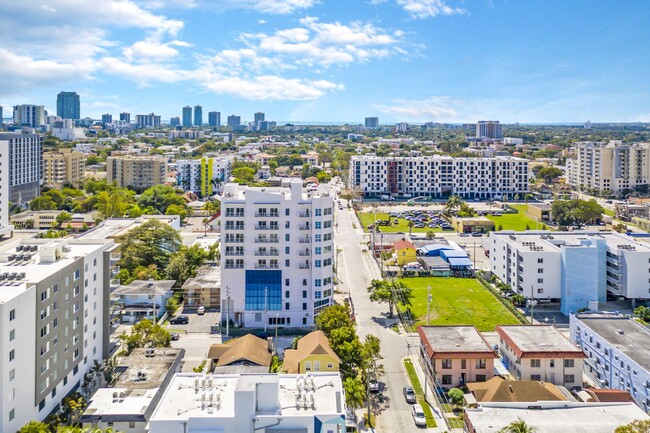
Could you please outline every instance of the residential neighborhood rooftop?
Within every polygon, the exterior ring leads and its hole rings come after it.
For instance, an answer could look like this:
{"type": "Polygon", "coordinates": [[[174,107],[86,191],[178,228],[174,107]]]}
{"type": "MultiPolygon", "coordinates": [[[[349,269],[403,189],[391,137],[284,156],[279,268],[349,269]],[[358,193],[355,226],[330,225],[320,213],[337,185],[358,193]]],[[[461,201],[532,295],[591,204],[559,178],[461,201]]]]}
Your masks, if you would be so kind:
{"type": "Polygon", "coordinates": [[[552,325],[500,325],[495,328],[497,333],[505,342],[508,346],[512,347],[518,357],[521,358],[538,356],[541,354],[548,354],[554,356],[561,356],[584,357],[582,350],[576,346],[552,325]]]}
{"type": "Polygon", "coordinates": [[[470,325],[462,325],[460,326],[419,326],[418,332],[430,356],[439,353],[480,353],[484,356],[488,355],[496,358],[493,349],[474,326],[470,325]]]}

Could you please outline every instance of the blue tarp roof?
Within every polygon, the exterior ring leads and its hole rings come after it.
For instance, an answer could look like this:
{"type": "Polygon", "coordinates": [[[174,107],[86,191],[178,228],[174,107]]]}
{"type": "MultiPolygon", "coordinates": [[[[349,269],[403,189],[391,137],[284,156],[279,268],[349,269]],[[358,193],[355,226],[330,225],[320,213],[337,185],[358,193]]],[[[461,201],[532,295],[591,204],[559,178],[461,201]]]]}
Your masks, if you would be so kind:
{"type": "Polygon", "coordinates": [[[462,258],[449,258],[448,262],[449,262],[450,266],[455,267],[471,267],[472,263],[470,259],[466,257],[462,258]]]}
{"type": "Polygon", "coordinates": [[[454,248],[449,245],[445,244],[431,244],[423,247],[419,248],[419,251],[421,255],[438,255],[441,249],[442,250],[449,250],[454,248]]]}
{"type": "Polygon", "coordinates": [[[453,257],[454,258],[467,258],[468,256],[466,252],[461,250],[443,250],[441,251],[440,252],[440,256],[447,260],[448,259],[453,257]]]}

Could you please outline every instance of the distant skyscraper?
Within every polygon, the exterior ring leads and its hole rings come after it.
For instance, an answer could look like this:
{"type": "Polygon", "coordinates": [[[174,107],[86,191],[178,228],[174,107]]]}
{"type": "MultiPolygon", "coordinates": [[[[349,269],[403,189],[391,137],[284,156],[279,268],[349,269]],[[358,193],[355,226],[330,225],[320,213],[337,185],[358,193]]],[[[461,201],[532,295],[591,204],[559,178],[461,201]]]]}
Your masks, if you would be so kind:
{"type": "Polygon", "coordinates": [[[0,129],[2,128],[3,122],[3,108],[0,104],[0,129]]]}
{"type": "Polygon", "coordinates": [[[378,117],[366,117],[365,120],[365,127],[368,128],[377,128],[379,125],[379,121],[378,117]]]}
{"type": "Polygon", "coordinates": [[[181,121],[180,118],[181,117],[172,117],[170,120],[170,126],[172,127],[176,127],[180,126],[181,121]]]}
{"type": "Polygon", "coordinates": [[[157,128],[161,126],[161,116],[153,113],[146,115],[136,115],[136,123],[138,127],[143,128],[157,128]]]}
{"type": "Polygon", "coordinates": [[[14,106],[13,117],[15,126],[27,126],[36,128],[45,124],[45,111],[44,106],[28,105],[20,105],[14,106]]]}
{"type": "Polygon", "coordinates": [[[57,96],[57,116],[58,116],[64,119],[70,119],[77,120],[81,118],[80,113],[80,100],[79,95],[75,92],[67,92],[61,91],[57,96]]]}
{"type": "Polygon", "coordinates": [[[112,123],[113,119],[111,114],[103,114],[102,117],[102,123],[104,124],[108,124],[112,123]]]}
{"type": "Polygon", "coordinates": [[[214,127],[220,127],[221,120],[220,119],[220,112],[214,111],[208,113],[209,126],[214,127]]]}
{"type": "Polygon", "coordinates": [[[497,121],[479,121],[476,126],[476,137],[480,138],[499,139],[503,139],[503,132],[502,125],[497,121]]]}
{"type": "Polygon", "coordinates": [[[202,114],[202,106],[198,105],[197,104],[194,108],[194,126],[201,126],[203,125],[202,114]]]}
{"type": "Polygon", "coordinates": [[[241,125],[241,116],[231,115],[227,117],[227,124],[231,129],[235,129],[241,125]]]}
{"type": "Polygon", "coordinates": [[[121,114],[120,112],[120,121],[122,121],[128,124],[129,124],[131,119],[130,118],[130,113],[126,112],[122,112],[121,114]]]}
{"type": "Polygon", "coordinates": [[[192,107],[190,106],[184,106],[182,110],[182,126],[185,127],[191,127],[192,125],[192,107]]]}
{"type": "Polygon", "coordinates": [[[254,115],[254,121],[256,125],[260,122],[265,120],[265,113],[261,112],[256,112],[254,115]]]}

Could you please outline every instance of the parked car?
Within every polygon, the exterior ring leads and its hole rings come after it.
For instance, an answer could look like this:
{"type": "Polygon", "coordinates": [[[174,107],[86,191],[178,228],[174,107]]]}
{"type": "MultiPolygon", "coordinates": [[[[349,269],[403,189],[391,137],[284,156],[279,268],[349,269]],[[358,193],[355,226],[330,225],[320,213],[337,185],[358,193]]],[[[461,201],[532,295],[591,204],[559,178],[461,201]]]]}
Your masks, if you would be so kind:
{"type": "Polygon", "coordinates": [[[467,233],[460,233],[459,236],[462,237],[468,237],[471,236],[467,233]]]}
{"type": "Polygon", "coordinates": [[[403,266],[403,270],[408,271],[418,271],[423,270],[422,264],[421,266],[420,263],[416,262],[412,262],[403,266]]]}
{"type": "Polygon", "coordinates": [[[416,396],[414,391],[412,387],[406,385],[403,389],[403,394],[407,403],[416,403],[416,396]]]}
{"type": "Polygon", "coordinates": [[[169,321],[170,324],[189,324],[189,317],[185,315],[182,315],[171,318],[169,321]]]}
{"type": "Polygon", "coordinates": [[[206,311],[205,307],[202,305],[198,307],[197,312],[198,315],[204,315],[206,311]]]}
{"type": "Polygon", "coordinates": [[[418,404],[416,404],[412,406],[412,415],[416,426],[425,427],[426,427],[426,419],[422,406],[418,404]]]}
{"type": "Polygon", "coordinates": [[[476,232],[471,235],[474,237],[481,237],[484,235],[480,232],[476,232]]]}
{"type": "Polygon", "coordinates": [[[256,337],[267,340],[269,336],[268,332],[264,331],[263,331],[255,334],[256,337]]]}
{"type": "Polygon", "coordinates": [[[180,336],[180,334],[176,332],[171,332],[170,335],[171,335],[171,339],[172,341],[176,341],[179,340],[180,336]]]}

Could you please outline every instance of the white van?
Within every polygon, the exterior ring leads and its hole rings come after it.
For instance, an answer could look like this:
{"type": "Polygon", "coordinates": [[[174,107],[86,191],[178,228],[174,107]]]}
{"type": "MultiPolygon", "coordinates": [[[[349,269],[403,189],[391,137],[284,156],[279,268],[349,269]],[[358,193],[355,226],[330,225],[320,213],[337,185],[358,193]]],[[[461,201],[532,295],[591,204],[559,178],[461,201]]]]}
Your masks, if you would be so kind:
{"type": "Polygon", "coordinates": [[[403,270],[406,271],[419,271],[423,270],[423,268],[420,264],[419,262],[410,262],[403,266],[403,270]]]}

